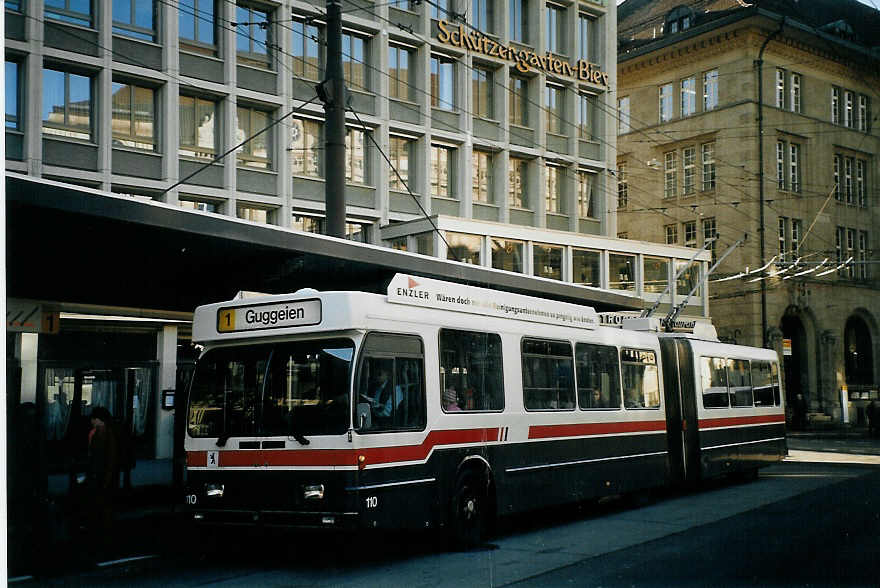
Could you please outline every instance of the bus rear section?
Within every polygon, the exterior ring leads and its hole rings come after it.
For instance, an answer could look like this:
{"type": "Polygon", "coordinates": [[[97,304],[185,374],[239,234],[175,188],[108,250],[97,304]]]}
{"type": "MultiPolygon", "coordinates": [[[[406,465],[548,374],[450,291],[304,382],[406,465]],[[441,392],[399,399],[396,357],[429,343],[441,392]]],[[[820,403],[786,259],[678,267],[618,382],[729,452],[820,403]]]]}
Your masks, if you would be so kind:
{"type": "Polygon", "coordinates": [[[199,360],[190,389],[187,435],[187,504],[196,522],[224,524],[254,524],[311,527],[354,526],[359,505],[350,489],[357,485],[357,462],[349,441],[351,376],[356,344],[352,337],[312,337],[289,340],[246,340],[231,344],[210,346],[199,360]]]}
{"type": "Polygon", "coordinates": [[[683,425],[679,434],[670,424],[670,443],[681,442],[681,469],[688,480],[707,478],[730,473],[755,474],[759,468],[780,460],[786,455],[784,402],[781,387],[778,356],[771,350],[679,337],[665,338],[664,346],[670,357],[673,350],[679,373],[678,391],[683,425]]]}

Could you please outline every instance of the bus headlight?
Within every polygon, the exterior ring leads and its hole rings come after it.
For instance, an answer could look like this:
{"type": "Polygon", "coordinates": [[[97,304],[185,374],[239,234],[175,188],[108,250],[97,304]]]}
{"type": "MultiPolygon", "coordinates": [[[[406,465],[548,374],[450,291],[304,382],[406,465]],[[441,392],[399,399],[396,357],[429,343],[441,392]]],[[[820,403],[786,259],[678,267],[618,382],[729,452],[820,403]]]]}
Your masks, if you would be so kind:
{"type": "Polygon", "coordinates": [[[216,483],[207,483],[205,487],[205,492],[207,497],[212,498],[210,497],[222,498],[224,494],[224,485],[216,483]]]}
{"type": "Polygon", "coordinates": [[[324,495],[324,484],[315,484],[313,485],[307,485],[303,487],[303,495],[305,500],[319,500],[323,499],[324,495]]]}

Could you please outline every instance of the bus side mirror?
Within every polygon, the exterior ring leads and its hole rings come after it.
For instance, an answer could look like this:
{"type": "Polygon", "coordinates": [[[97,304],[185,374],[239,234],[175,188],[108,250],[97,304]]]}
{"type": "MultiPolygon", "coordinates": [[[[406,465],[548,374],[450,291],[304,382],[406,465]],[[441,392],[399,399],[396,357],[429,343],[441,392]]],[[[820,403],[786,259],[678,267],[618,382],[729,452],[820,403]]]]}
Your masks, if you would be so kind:
{"type": "Polygon", "coordinates": [[[358,430],[371,429],[371,408],[369,403],[365,402],[357,403],[357,424],[358,430]]]}

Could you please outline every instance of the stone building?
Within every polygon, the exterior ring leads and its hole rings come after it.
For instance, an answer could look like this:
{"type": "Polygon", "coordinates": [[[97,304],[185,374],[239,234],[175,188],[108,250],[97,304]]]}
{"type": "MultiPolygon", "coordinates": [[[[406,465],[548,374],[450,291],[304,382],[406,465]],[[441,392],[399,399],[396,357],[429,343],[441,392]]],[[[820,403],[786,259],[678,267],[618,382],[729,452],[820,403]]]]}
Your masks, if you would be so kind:
{"type": "Polygon", "coordinates": [[[722,337],[741,343],[775,347],[785,359],[785,380],[790,408],[797,394],[804,394],[814,419],[863,419],[868,398],[876,398],[880,371],[880,271],[875,250],[880,224],[878,185],[880,54],[880,12],[853,0],[671,1],[627,0],[618,7],[618,182],[618,230],[638,239],[710,249],[717,259],[740,239],[744,239],[709,277],[712,319],[722,337]]]}

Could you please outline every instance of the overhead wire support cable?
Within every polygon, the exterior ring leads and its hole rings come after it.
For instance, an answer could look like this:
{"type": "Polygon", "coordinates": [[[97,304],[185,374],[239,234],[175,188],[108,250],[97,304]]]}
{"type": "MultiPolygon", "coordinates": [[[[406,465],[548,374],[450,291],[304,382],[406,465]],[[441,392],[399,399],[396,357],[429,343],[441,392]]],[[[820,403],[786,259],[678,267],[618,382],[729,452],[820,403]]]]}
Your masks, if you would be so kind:
{"type": "MultiPolygon", "coordinates": [[[[697,280],[697,282],[679,304],[674,306],[666,316],[664,320],[666,331],[672,331],[672,325],[677,317],[691,298],[698,288],[702,286],[702,280],[697,280]]],[[[726,252],[707,270],[706,279],[708,282],[708,277],[722,262],[731,252],[748,238],[746,234],[728,248],[726,252]]]]}

